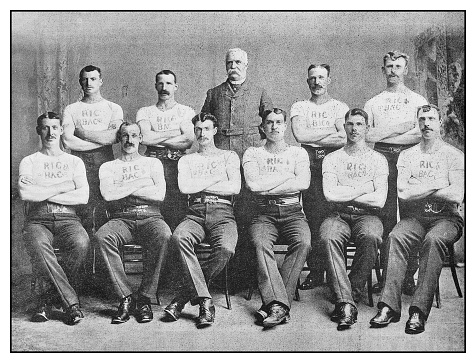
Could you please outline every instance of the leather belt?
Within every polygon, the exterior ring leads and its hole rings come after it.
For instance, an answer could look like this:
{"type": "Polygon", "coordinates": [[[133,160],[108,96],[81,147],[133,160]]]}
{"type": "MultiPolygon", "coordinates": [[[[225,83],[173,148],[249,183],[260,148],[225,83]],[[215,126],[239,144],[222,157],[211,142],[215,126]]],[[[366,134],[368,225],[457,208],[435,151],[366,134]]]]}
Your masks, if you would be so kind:
{"type": "Polygon", "coordinates": [[[330,153],[339,149],[339,147],[315,147],[305,144],[301,144],[302,147],[307,151],[310,156],[316,159],[324,159],[325,156],[330,153]]]}
{"type": "Polygon", "coordinates": [[[407,149],[417,144],[413,144],[409,145],[395,144],[378,142],[374,144],[374,150],[380,152],[386,152],[390,154],[398,154],[402,151],[407,149]]]}
{"type": "Polygon", "coordinates": [[[211,194],[194,194],[189,196],[189,205],[197,204],[201,203],[202,204],[210,204],[221,203],[229,205],[232,205],[232,197],[230,196],[222,196],[211,194]]]}
{"type": "Polygon", "coordinates": [[[262,207],[266,207],[272,205],[286,205],[299,204],[300,202],[299,198],[299,194],[295,194],[293,195],[289,195],[265,196],[267,197],[260,196],[256,198],[257,204],[262,207]]]}
{"type": "Polygon", "coordinates": [[[226,129],[224,128],[220,129],[220,131],[223,135],[228,136],[239,136],[245,134],[258,134],[259,132],[257,127],[255,128],[232,128],[226,129]]]}
{"type": "Polygon", "coordinates": [[[29,203],[26,205],[25,214],[29,216],[29,215],[33,213],[38,214],[76,214],[75,206],[69,206],[55,203],[47,202],[40,202],[38,203],[29,203]]]}
{"type": "Polygon", "coordinates": [[[352,205],[348,205],[336,203],[332,203],[331,205],[334,210],[345,213],[363,215],[379,215],[381,211],[381,209],[376,207],[359,207],[352,205]]]}
{"type": "Polygon", "coordinates": [[[120,215],[136,213],[153,214],[160,214],[160,210],[157,206],[145,205],[138,205],[136,206],[128,206],[121,208],[117,208],[110,210],[108,210],[108,214],[113,218],[116,216],[120,216],[120,215]]]}
{"type": "Polygon", "coordinates": [[[178,160],[187,153],[183,152],[185,151],[162,147],[148,146],[147,148],[146,155],[150,157],[156,157],[154,158],[173,160],[178,160]]]}

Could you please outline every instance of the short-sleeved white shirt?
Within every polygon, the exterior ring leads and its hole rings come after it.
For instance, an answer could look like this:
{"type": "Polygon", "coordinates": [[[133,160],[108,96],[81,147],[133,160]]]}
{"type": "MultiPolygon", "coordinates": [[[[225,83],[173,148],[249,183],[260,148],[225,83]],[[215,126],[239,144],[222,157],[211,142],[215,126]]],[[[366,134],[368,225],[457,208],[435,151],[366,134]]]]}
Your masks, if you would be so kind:
{"type": "Polygon", "coordinates": [[[225,177],[227,174],[227,164],[233,161],[237,162],[237,167],[239,170],[239,158],[235,151],[224,150],[224,152],[217,155],[204,155],[200,153],[194,153],[186,155],[179,160],[178,167],[179,174],[182,172],[190,172],[192,178],[198,178],[202,179],[213,178],[217,176],[221,176],[225,177]],[[186,164],[188,170],[183,170],[186,164]]]}
{"type": "Polygon", "coordinates": [[[295,146],[290,146],[285,150],[277,155],[269,152],[262,146],[260,147],[251,147],[246,150],[243,156],[243,166],[248,162],[253,161],[258,162],[260,175],[272,177],[275,175],[279,175],[285,172],[288,173],[296,173],[296,166],[301,163],[305,163],[309,169],[309,158],[307,153],[303,148],[295,146]]]}
{"type": "MultiPolygon", "coordinates": [[[[304,120],[306,124],[306,129],[322,129],[331,127],[335,127],[335,123],[337,119],[343,119],[349,108],[345,103],[334,99],[332,99],[327,102],[318,105],[308,100],[300,101],[293,104],[290,111],[290,119],[297,115],[304,120]]],[[[309,144],[312,146],[317,146],[319,145],[309,144]]]]}
{"type": "Polygon", "coordinates": [[[456,170],[464,170],[464,155],[461,151],[449,144],[441,140],[440,139],[441,145],[437,150],[432,153],[423,153],[420,147],[420,144],[414,146],[401,152],[398,159],[397,165],[397,169],[404,168],[411,170],[411,177],[418,179],[423,184],[430,183],[437,179],[444,178],[449,182],[449,172],[456,170]]]}
{"type": "Polygon", "coordinates": [[[34,180],[34,184],[41,186],[50,186],[67,181],[73,181],[76,177],[84,178],[84,183],[87,184],[85,167],[83,162],[79,157],[66,153],[64,153],[58,156],[52,156],[46,155],[40,152],[37,152],[22,159],[19,169],[19,173],[20,177],[24,176],[28,176],[34,180]]]}
{"type": "Polygon", "coordinates": [[[176,103],[173,107],[167,110],[159,110],[156,105],[149,106],[140,108],[136,115],[136,122],[143,120],[149,121],[151,125],[151,129],[156,132],[167,131],[174,131],[172,130],[180,131],[181,125],[188,123],[190,123],[195,114],[194,110],[190,107],[176,103]]]}
{"type": "Polygon", "coordinates": [[[428,104],[428,101],[422,96],[405,87],[404,92],[389,92],[386,90],[375,96],[366,102],[364,108],[369,117],[369,126],[377,128],[383,128],[387,126],[413,121],[416,125],[417,121],[416,112],[418,107],[424,105],[428,104]]]}
{"type": "Polygon", "coordinates": [[[112,122],[115,121],[114,127],[118,129],[123,120],[123,111],[120,105],[104,99],[95,103],[87,103],[79,101],[69,105],[65,108],[63,116],[63,125],[73,124],[78,126],[80,123],[85,130],[94,131],[103,131],[108,129],[113,125],[112,122]]]}
{"type": "Polygon", "coordinates": [[[388,163],[385,157],[381,154],[369,148],[364,154],[360,154],[357,156],[350,155],[342,148],[329,154],[324,158],[322,166],[322,173],[332,173],[336,175],[338,180],[338,185],[349,186],[361,185],[369,181],[373,181],[379,176],[389,174],[388,163]]]}

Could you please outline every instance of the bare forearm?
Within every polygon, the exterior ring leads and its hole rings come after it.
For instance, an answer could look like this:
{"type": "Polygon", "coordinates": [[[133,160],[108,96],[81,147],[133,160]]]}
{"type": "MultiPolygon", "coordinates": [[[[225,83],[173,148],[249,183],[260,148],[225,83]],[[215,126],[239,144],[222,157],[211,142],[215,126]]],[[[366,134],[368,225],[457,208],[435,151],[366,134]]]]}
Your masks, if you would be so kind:
{"type": "Polygon", "coordinates": [[[240,191],[241,184],[240,180],[236,181],[232,181],[229,180],[225,181],[221,181],[203,190],[206,192],[214,193],[214,194],[227,196],[228,195],[235,195],[239,193],[240,191]]]}
{"type": "Polygon", "coordinates": [[[270,194],[284,194],[300,192],[309,188],[309,182],[308,178],[307,180],[303,178],[299,178],[295,177],[297,178],[290,179],[286,181],[282,184],[270,190],[269,191],[270,194]]]}
{"type": "Polygon", "coordinates": [[[450,186],[438,190],[432,194],[432,197],[437,198],[446,202],[452,203],[456,203],[460,204],[462,202],[464,195],[464,189],[457,185],[450,185],[450,186]]]}
{"type": "Polygon", "coordinates": [[[70,137],[63,137],[63,139],[65,146],[71,150],[78,151],[88,151],[96,149],[102,146],[101,144],[96,143],[84,140],[81,139],[73,135],[68,136],[70,137]]]}
{"type": "Polygon", "coordinates": [[[220,182],[218,179],[209,179],[211,178],[203,179],[199,178],[191,179],[184,180],[179,180],[179,188],[182,194],[193,194],[201,192],[210,187],[220,182]]]}
{"type": "Polygon", "coordinates": [[[337,133],[335,127],[331,127],[327,128],[314,130],[310,129],[306,129],[300,130],[295,132],[295,136],[296,140],[300,143],[312,143],[319,142],[332,135],[337,133]]]}
{"type": "Polygon", "coordinates": [[[152,185],[154,186],[149,186],[141,188],[131,194],[131,195],[155,202],[159,202],[164,200],[165,194],[165,188],[160,188],[156,185],[152,185]]]}
{"type": "Polygon", "coordinates": [[[335,133],[324,138],[319,141],[319,144],[323,146],[330,147],[341,147],[345,145],[346,143],[346,136],[345,132],[343,133],[335,133]]]}
{"type": "Polygon", "coordinates": [[[363,205],[372,207],[383,208],[384,205],[386,200],[386,193],[384,196],[381,192],[375,191],[376,192],[361,195],[353,200],[355,202],[363,205]]]}
{"type": "Polygon", "coordinates": [[[92,142],[103,145],[110,145],[116,142],[116,135],[117,131],[115,130],[95,131],[80,129],[75,129],[75,136],[87,141],[92,142]]]}
{"type": "Polygon", "coordinates": [[[193,142],[190,138],[185,135],[182,135],[164,140],[160,143],[162,145],[169,148],[183,150],[190,148],[193,142]]]}
{"type": "Polygon", "coordinates": [[[19,184],[19,190],[22,200],[26,201],[35,202],[40,202],[62,193],[66,193],[75,189],[75,185],[73,181],[67,181],[51,186],[41,186],[34,184],[26,185],[19,184]]]}
{"type": "Polygon", "coordinates": [[[68,192],[59,194],[48,199],[48,201],[60,204],[66,205],[70,205],[87,204],[89,197],[89,188],[87,186],[68,192]]]}
{"type": "Polygon", "coordinates": [[[256,180],[247,181],[247,185],[252,192],[265,192],[275,188],[286,182],[288,180],[292,178],[294,179],[294,174],[293,176],[289,175],[284,175],[280,177],[274,177],[271,180],[270,177],[261,177],[256,180]]]}
{"type": "Polygon", "coordinates": [[[145,145],[149,145],[152,146],[156,145],[160,145],[165,141],[167,140],[181,135],[181,134],[180,130],[171,130],[167,131],[162,131],[158,132],[150,131],[146,133],[143,134],[143,139],[142,143],[145,145]]]}
{"type": "Polygon", "coordinates": [[[342,203],[351,201],[367,192],[361,188],[356,188],[348,186],[335,186],[329,189],[328,190],[324,189],[324,194],[327,200],[330,202],[342,203]]]}

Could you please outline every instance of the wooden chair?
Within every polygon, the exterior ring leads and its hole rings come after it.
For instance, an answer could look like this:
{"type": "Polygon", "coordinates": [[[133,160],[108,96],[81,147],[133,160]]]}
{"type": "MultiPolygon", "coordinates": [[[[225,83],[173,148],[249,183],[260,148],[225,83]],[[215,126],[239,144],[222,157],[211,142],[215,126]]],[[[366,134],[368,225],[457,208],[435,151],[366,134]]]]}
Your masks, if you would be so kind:
{"type": "MultiPolygon", "coordinates": [[[[462,298],[463,296],[459,283],[456,270],[456,265],[454,255],[454,246],[453,244],[449,246],[448,247],[448,260],[449,266],[451,270],[452,275],[456,290],[459,297],[462,298]]],[[[440,294],[439,281],[437,287],[435,294],[436,306],[437,308],[441,308],[441,299],[440,294]]]]}

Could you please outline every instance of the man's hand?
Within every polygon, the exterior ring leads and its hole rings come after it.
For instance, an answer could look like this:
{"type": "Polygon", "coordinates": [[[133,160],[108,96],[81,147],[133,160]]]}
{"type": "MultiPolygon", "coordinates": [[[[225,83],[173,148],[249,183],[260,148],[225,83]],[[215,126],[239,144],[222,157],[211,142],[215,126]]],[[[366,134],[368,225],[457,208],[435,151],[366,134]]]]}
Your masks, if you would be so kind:
{"type": "Polygon", "coordinates": [[[414,177],[410,177],[409,181],[408,179],[408,184],[412,185],[416,185],[421,184],[421,181],[418,179],[414,177]]]}
{"type": "Polygon", "coordinates": [[[85,129],[84,129],[82,124],[81,123],[81,122],[75,123],[75,125],[74,136],[78,137],[82,139],[84,139],[84,133],[85,129]]]}
{"type": "Polygon", "coordinates": [[[373,193],[375,191],[374,182],[371,180],[370,180],[366,182],[362,185],[362,187],[365,192],[365,194],[373,193]]]}
{"type": "Polygon", "coordinates": [[[448,180],[445,178],[439,178],[430,183],[431,187],[432,187],[438,190],[441,189],[448,187],[450,185],[448,180]]]}

